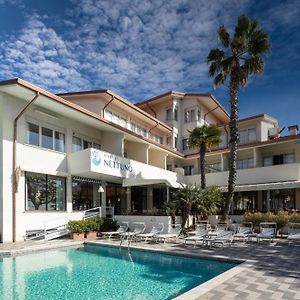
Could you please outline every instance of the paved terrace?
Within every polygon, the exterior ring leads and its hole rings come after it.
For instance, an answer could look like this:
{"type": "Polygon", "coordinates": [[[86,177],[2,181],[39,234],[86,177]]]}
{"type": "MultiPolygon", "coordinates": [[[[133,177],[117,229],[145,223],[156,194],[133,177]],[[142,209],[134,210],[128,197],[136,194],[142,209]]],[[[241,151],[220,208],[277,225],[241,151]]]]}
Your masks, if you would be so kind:
{"type": "MultiPolygon", "coordinates": [[[[192,245],[185,246],[177,241],[176,243],[157,244],[140,242],[132,244],[132,248],[136,247],[167,251],[179,253],[186,253],[193,256],[223,258],[230,259],[253,260],[253,264],[239,272],[232,277],[221,280],[215,288],[204,293],[202,291],[196,299],[265,299],[300,299],[300,243],[288,245],[287,241],[283,239],[277,239],[274,243],[262,242],[258,244],[255,242],[245,243],[239,242],[231,247],[217,248],[213,248],[197,246],[195,249],[192,245]]],[[[67,240],[55,240],[57,241],[39,242],[25,242],[12,244],[0,245],[0,254],[13,254],[51,249],[60,247],[75,246],[82,244],[82,242],[67,240]]],[[[120,241],[98,240],[90,241],[102,244],[110,244],[119,245],[120,241]]],[[[189,299],[183,297],[179,299],[189,299]]]]}

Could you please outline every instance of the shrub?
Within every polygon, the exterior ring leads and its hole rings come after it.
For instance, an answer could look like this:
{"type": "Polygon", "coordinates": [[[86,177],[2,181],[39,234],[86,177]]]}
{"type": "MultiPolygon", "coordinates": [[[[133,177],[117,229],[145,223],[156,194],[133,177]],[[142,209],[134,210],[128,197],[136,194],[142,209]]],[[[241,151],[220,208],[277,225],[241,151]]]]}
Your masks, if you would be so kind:
{"type": "Polygon", "coordinates": [[[110,218],[102,218],[102,222],[103,221],[101,225],[100,226],[100,231],[104,231],[115,230],[117,229],[117,225],[116,221],[115,221],[110,218]]]}
{"type": "Polygon", "coordinates": [[[82,220],[70,220],[68,223],[68,228],[73,232],[79,233],[86,232],[87,230],[86,221],[82,220]]]}
{"type": "Polygon", "coordinates": [[[292,223],[300,223],[300,213],[295,212],[293,213],[289,216],[289,222],[292,223]]]}
{"type": "Polygon", "coordinates": [[[244,221],[247,222],[252,222],[253,224],[254,229],[258,229],[260,224],[260,223],[264,221],[264,214],[260,212],[250,213],[251,212],[246,212],[243,217],[244,221]]]}
{"type": "Polygon", "coordinates": [[[288,224],[289,220],[289,216],[288,212],[278,212],[273,218],[274,222],[278,223],[277,224],[277,230],[279,230],[283,228],[288,224]]]}

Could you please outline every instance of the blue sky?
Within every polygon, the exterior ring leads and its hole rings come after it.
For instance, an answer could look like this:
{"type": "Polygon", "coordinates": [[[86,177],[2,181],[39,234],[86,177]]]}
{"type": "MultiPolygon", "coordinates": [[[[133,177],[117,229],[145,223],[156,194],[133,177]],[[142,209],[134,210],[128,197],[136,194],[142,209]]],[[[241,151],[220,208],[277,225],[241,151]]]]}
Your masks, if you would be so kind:
{"type": "Polygon", "coordinates": [[[240,118],[261,113],[267,113],[279,119],[282,126],[300,123],[300,86],[299,82],[300,66],[300,0],[279,1],[263,0],[258,1],[244,0],[168,0],[42,0],[0,0],[0,56],[1,62],[0,79],[19,77],[54,93],[107,88],[114,91],[132,102],[140,101],[170,90],[186,92],[213,93],[228,110],[228,87],[213,89],[212,79],[208,77],[208,69],[206,57],[210,49],[219,46],[215,30],[221,25],[233,29],[237,17],[242,14],[258,18],[263,29],[270,34],[272,50],[265,59],[266,65],[264,75],[251,78],[248,86],[240,92],[240,118]]]}

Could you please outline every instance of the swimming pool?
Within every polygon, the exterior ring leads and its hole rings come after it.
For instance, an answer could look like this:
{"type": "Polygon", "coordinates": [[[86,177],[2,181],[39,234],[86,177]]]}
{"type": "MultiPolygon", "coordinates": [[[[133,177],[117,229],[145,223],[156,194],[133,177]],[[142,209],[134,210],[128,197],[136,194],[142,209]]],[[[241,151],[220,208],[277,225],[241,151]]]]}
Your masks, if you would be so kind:
{"type": "Polygon", "coordinates": [[[91,299],[120,299],[124,300],[161,299],[171,299],[220,274],[234,267],[236,263],[193,258],[181,256],[134,249],[128,250],[114,247],[87,245],[76,249],[68,249],[49,251],[11,257],[3,257],[0,261],[0,295],[3,295],[3,299],[91,299]]]}

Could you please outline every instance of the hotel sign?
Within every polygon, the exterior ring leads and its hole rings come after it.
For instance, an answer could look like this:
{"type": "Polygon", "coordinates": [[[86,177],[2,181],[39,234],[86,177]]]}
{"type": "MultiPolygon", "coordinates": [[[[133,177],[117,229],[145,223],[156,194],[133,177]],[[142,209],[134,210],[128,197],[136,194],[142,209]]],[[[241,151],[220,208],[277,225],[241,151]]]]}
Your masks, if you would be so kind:
{"type": "MultiPolygon", "coordinates": [[[[118,174],[123,175],[122,178],[127,173],[131,173],[135,170],[134,169],[130,161],[130,160],[108,153],[94,149],[92,149],[91,154],[91,159],[92,167],[100,171],[100,168],[103,173],[114,173],[113,171],[118,172],[118,174]],[[108,172],[103,171],[105,170],[109,171],[108,172]]],[[[116,174],[111,174],[114,175],[118,175],[116,174]]]]}

